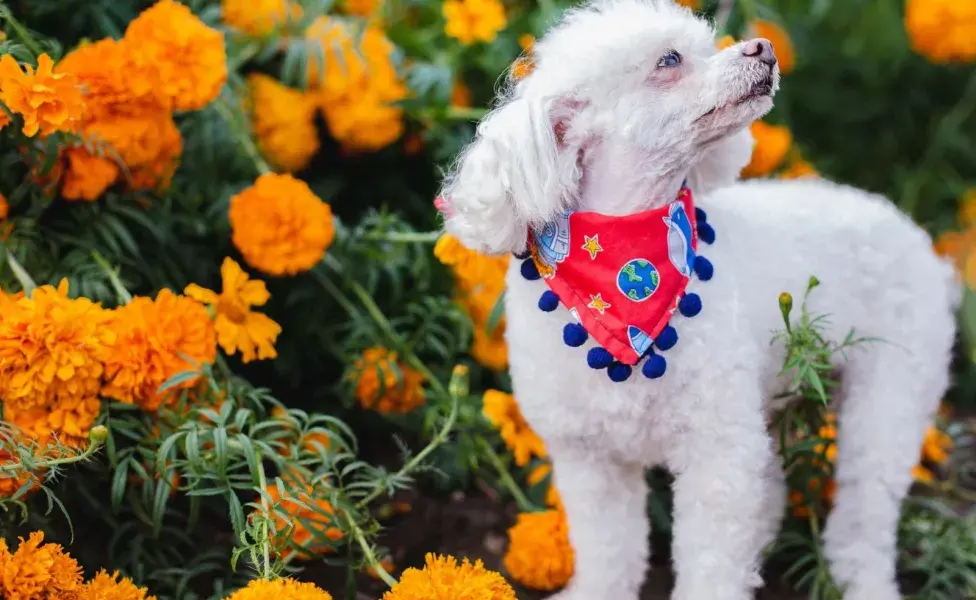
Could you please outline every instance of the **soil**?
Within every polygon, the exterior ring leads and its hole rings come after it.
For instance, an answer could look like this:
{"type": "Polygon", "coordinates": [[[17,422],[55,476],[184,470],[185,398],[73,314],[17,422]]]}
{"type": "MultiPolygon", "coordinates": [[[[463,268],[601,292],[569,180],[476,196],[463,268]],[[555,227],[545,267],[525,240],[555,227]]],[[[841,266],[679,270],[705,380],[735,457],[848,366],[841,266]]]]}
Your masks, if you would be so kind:
{"type": "MultiPolygon", "coordinates": [[[[410,511],[392,518],[378,540],[380,546],[389,549],[398,570],[395,576],[404,568],[423,565],[425,553],[431,552],[482,560],[487,568],[503,572],[502,561],[507,542],[506,531],[514,522],[518,510],[512,505],[505,505],[481,492],[457,492],[447,497],[414,492],[397,500],[411,505],[410,511]]],[[[673,582],[673,577],[666,557],[655,557],[640,600],[668,600],[673,582]]],[[[302,575],[302,580],[313,581],[328,591],[337,599],[345,598],[345,569],[341,567],[310,566],[302,575]]],[[[778,577],[770,574],[766,578],[769,583],[757,596],[757,600],[801,600],[806,597],[777,583],[778,577]]],[[[360,573],[356,586],[358,593],[355,600],[377,600],[386,589],[384,584],[365,573],[360,573]]],[[[549,595],[515,587],[519,600],[541,600],[549,595]]]]}

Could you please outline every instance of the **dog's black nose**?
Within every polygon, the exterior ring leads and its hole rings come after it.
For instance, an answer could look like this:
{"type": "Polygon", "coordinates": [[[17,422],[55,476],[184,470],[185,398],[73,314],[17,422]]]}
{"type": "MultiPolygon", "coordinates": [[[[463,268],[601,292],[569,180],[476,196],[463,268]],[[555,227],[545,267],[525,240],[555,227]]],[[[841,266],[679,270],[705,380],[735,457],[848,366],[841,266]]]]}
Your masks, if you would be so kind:
{"type": "Polygon", "coordinates": [[[772,43],[768,40],[763,38],[757,38],[748,41],[743,47],[742,52],[744,56],[755,58],[772,67],[777,63],[777,59],[775,55],[772,43]]]}

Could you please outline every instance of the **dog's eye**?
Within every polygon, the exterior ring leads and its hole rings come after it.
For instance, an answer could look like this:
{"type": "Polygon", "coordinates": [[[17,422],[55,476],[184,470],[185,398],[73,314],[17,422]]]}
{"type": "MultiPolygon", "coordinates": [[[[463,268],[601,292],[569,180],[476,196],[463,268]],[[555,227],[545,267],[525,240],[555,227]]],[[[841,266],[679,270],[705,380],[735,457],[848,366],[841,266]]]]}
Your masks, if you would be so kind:
{"type": "Polygon", "coordinates": [[[664,68],[668,68],[675,67],[681,64],[682,58],[680,54],[676,51],[672,50],[662,56],[657,66],[664,68]]]}

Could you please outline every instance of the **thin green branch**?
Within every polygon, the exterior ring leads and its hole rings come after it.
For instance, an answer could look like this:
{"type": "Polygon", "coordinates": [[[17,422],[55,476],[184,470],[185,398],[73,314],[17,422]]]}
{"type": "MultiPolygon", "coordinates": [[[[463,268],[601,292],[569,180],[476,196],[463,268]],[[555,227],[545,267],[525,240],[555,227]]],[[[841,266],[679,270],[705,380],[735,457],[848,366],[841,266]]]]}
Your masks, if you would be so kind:
{"type": "Polygon", "coordinates": [[[119,272],[117,267],[113,268],[103,256],[97,251],[93,251],[92,256],[95,261],[109,279],[119,301],[123,304],[127,304],[132,301],[132,297],[130,293],[123,284],[119,276],[119,272]]]}
{"type": "Polygon", "coordinates": [[[520,487],[516,482],[496,451],[491,446],[487,441],[482,438],[478,438],[478,445],[496,470],[501,481],[512,495],[521,512],[533,512],[539,508],[528,499],[520,487]]]}
{"type": "MultiPolygon", "coordinates": [[[[82,461],[92,456],[104,443],[108,435],[107,427],[99,425],[91,429],[89,436],[89,444],[83,453],[77,455],[39,461],[30,465],[35,469],[48,469],[52,467],[70,464],[82,461]]],[[[25,467],[21,461],[16,461],[0,464],[0,472],[15,472],[25,467]]]]}
{"type": "Polygon", "coordinates": [[[436,243],[442,234],[440,230],[430,232],[373,232],[363,235],[361,239],[368,240],[373,240],[402,243],[436,243]]]}
{"type": "Polygon", "coordinates": [[[6,258],[14,275],[20,284],[23,290],[25,295],[29,297],[37,286],[34,281],[26,270],[8,249],[6,252],[6,258]]]}
{"type": "Polygon", "coordinates": [[[374,568],[378,577],[391,588],[398,583],[385,569],[379,562],[366,538],[364,533],[355,520],[347,511],[343,510],[343,513],[351,529],[350,533],[357,542],[361,549],[368,564],[374,568]]]}
{"type": "Polygon", "coordinates": [[[25,44],[28,48],[34,54],[35,58],[40,56],[43,52],[40,46],[27,29],[18,20],[14,18],[9,8],[4,4],[0,2],[0,18],[6,21],[11,27],[17,35],[21,42],[25,44]]]}

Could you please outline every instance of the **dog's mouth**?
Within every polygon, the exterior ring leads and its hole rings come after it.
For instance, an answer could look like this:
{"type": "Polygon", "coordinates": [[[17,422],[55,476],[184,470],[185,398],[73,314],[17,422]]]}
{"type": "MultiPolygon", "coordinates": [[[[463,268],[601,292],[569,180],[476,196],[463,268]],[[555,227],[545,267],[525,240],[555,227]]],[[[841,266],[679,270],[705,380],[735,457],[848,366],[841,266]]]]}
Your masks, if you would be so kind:
{"type": "Polygon", "coordinates": [[[699,120],[714,114],[718,111],[726,108],[730,106],[740,106],[752,100],[771,96],[773,91],[774,81],[771,73],[765,77],[752,85],[746,94],[745,94],[738,99],[730,103],[714,107],[699,117],[699,120]]]}

